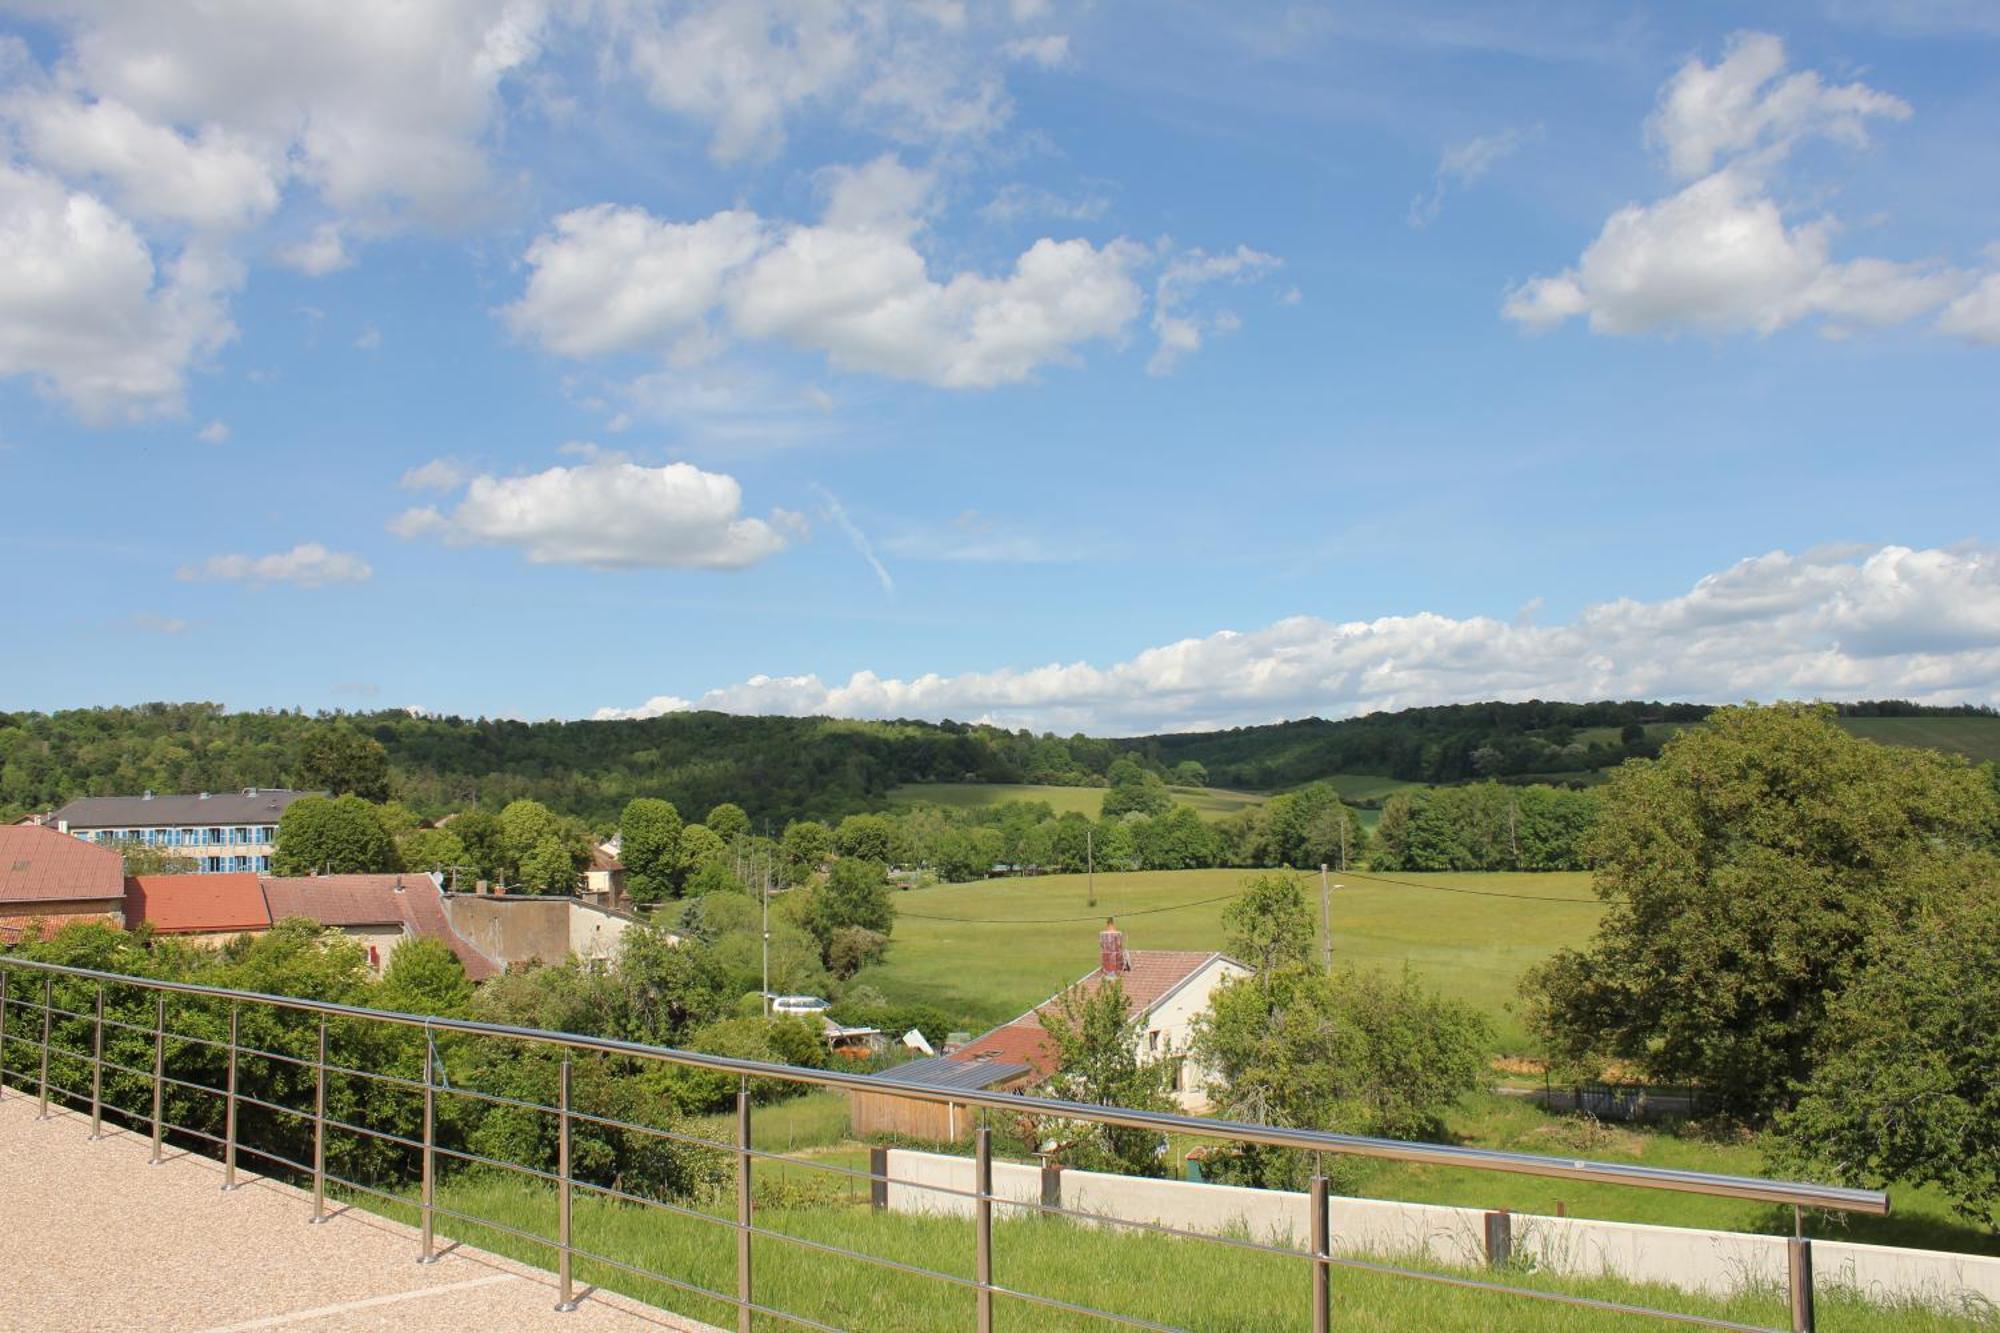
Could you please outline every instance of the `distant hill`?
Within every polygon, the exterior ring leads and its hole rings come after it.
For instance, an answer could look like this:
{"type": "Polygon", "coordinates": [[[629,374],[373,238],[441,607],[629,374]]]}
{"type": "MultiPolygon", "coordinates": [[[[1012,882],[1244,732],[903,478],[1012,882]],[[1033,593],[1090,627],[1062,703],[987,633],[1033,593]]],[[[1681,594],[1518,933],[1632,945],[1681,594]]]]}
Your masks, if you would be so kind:
{"type": "MultiPolygon", "coordinates": [[[[401,711],[307,714],[296,711],[233,713],[206,702],[0,714],[0,820],[51,808],[77,796],[289,785],[308,737],[329,727],[351,728],[385,748],[396,796],[426,815],[477,804],[491,809],[525,796],[608,827],[633,796],[666,796],[695,819],[722,801],[736,801],[760,824],[881,807],[904,784],[932,784],[933,799],[963,783],[1098,788],[1114,759],[1131,754],[1183,784],[1262,794],[1330,778],[1353,800],[1374,802],[1400,785],[1476,780],[1589,782],[1627,758],[1652,754],[1674,730],[1701,721],[1711,706],[1632,702],[1498,703],[1414,709],[1334,721],[1315,719],[1214,732],[1121,738],[1067,737],[953,722],[867,722],[689,712],[641,720],[538,722],[411,715],[401,711]]],[[[1873,740],[1943,749],[1979,760],[2000,759],[2000,716],[1985,708],[1936,709],[1895,702],[1843,704],[1843,724],[1873,740]]]]}

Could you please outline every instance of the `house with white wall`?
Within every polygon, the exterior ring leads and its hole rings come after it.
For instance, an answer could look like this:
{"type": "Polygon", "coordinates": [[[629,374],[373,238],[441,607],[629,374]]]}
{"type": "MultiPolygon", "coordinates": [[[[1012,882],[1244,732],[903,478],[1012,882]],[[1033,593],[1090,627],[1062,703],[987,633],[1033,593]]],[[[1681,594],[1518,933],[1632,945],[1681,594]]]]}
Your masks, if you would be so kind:
{"type": "Polygon", "coordinates": [[[1172,1061],[1170,1088],[1180,1108],[1194,1114],[1207,1110],[1205,1089],[1211,1075],[1191,1054],[1195,1021],[1209,1008],[1214,992],[1226,977],[1250,977],[1252,968],[1218,951],[1129,950],[1115,922],[1109,919],[1099,937],[1099,966],[1042,1004],[958,1049],[948,1059],[953,1062],[993,1062],[1028,1066],[1035,1072],[1029,1082],[1040,1082],[1058,1071],[1056,1047],[1041,1019],[1067,995],[1087,995],[1114,980],[1122,986],[1135,1027],[1135,1042],[1140,1062],[1172,1061]]]}

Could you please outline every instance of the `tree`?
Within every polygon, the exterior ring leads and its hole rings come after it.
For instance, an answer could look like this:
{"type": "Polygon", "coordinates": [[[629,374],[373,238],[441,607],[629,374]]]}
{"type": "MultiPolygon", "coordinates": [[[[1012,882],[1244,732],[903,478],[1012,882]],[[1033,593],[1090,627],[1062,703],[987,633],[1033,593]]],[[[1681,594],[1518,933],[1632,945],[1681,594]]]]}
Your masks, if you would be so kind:
{"type": "Polygon", "coordinates": [[[725,846],[733,845],[736,840],[749,834],[751,825],[748,815],[737,805],[731,802],[724,802],[711,809],[703,823],[720,838],[725,846]]]}
{"type": "Polygon", "coordinates": [[[1198,761],[1190,759],[1177,763],[1173,770],[1173,781],[1175,785],[1200,788],[1208,786],[1208,775],[1205,766],[1198,761]]]}
{"type": "Polygon", "coordinates": [[[1110,787],[1102,800],[1101,815],[1107,818],[1132,813],[1159,815],[1174,807],[1172,798],[1158,775],[1126,756],[1111,764],[1108,776],[1110,787]]]}
{"type": "Polygon", "coordinates": [[[118,852],[123,857],[123,873],[127,876],[152,876],[196,873],[201,867],[197,857],[181,855],[162,847],[132,839],[120,839],[108,843],[100,842],[98,846],[105,846],[118,852]]]}
{"type": "Polygon", "coordinates": [[[463,869],[472,865],[467,849],[453,828],[417,828],[408,832],[398,840],[397,846],[404,867],[411,870],[451,872],[455,868],[463,869]]]}
{"type": "Polygon", "coordinates": [[[501,880],[507,865],[507,855],[500,825],[496,815],[474,809],[454,817],[446,830],[458,839],[465,852],[464,863],[473,867],[477,878],[493,881],[501,880]]]}
{"type": "Polygon", "coordinates": [[[881,864],[845,858],[835,864],[825,883],[812,891],[805,925],[820,942],[823,952],[829,951],[836,933],[846,927],[861,927],[886,937],[892,932],[896,907],[881,864]]]}
{"type": "MultiPolygon", "coordinates": [[[[1114,978],[1100,985],[1072,987],[1041,1011],[1042,1026],[1056,1048],[1058,1068],[1048,1085],[1049,1095],[1064,1100],[1141,1110],[1166,1111],[1176,1109],[1166,1090],[1167,1063],[1140,1061],[1139,1021],[1133,1016],[1122,983],[1114,978]]],[[[1148,1176],[1165,1175],[1165,1141],[1159,1133],[1087,1122],[1045,1121],[1039,1136],[1069,1141],[1063,1152],[1066,1165],[1148,1176]]]]}
{"type": "Polygon", "coordinates": [[[884,865],[894,860],[895,828],[889,819],[881,815],[850,815],[842,821],[835,834],[835,845],[842,857],[884,865]]]}
{"type": "Polygon", "coordinates": [[[441,940],[422,937],[405,941],[392,952],[373,1001],[375,1006],[399,1012],[454,1017],[470,1016],[473,987],[460,961],[441,940]]]}
{"type": "Polygon", "coordinates": [[[1829,1006],[1818,1060],[1795,1108],[1777,1122],[1784,1162],[1804,1172],[1827,1173],[1850,1185],[1879,1188],[1892,1182],[1935,1185],[1967,1220],[1991,1232],[2000,1231],[2000,1009],[2000,869],[1984,856],[1969,859],[1943,904],[1882,943],[1879,954],[1829,1006]]]}
{"type": "Polygon", "coordinates": [[[832,933],[825,953],[828,969],[839,979],[846,980],[866,966],[880,961],[886,953],[888,938],[884,933],[859,926],[842,926],[832,933]]]}
{"type": "Polygon", "coordinates": [[[799,820],[787,825],[782,836],[781,845],[786,884],[795,886],[806,882],[819,871],[833,851],[833,833],[824,824],[811,820],[799,820]]]}
{"type": "Polygon", "coordinates": [[[1293,875],[1267,875],[1246,881],[1241,895],[1224,910],[1222,918],[1226,944],[1231,955],[1262,976],[1287,967],[1310,967],[1317,933],[1303,883],[1293,875]]]}
{"type": "MultiPolygon", "coordinates": [[[[1202,1065],[1213,1072],[1209,1097],[1223,1115],[1257,1123],[1406,1138],[1438,1136],[1449,1107],[1481,1084],[1490,1032],[1478,1011],[1427,989],[1406,971],[1396,982],[1373,970],[1342,969],[1330,975],[1296,960],[1250,977],[1225,979],[1196,1025],[1194,1049],[1202,1065]]],[[[1216,1177],[1269,1187],[1298,1188],[1311,1168],[1293,1152],[1247,1147],[1233,1157],[1209,1160],[1216,1177]]]]}
{"type": "Polygon", "coordinates": [[[691,824],[681,831],[678,871],[680,882],[684,884],[710,866],[722,866],[728,857],[729,846],[724,839],[711,829],[699,824],[691,824]]]}
{"type": "Polygon", "coordinates": [[[546,839],[559,836],[559,821],[557,816],[540,802],[523,799],[513,801],[504,807],[497,817],[502,845],[510,868],[517,872],[523,859],[546,839]]]}
{"type": "Polygon", "coordinates": [[[634,901],[643,904],[655,903],[673,895],[681,868],[682,819],[673,804],[660,798],[637,798],[626,804],[620,820],[620,859],[625,868],[627,889],[634,901]]]}
{"type": "Polygon", "coordinates": [[[570,850],[559,836],[552,832],[541,839],[521,858],[519,876],[522,886],[534,893],[569,894],[576,890],[578,875],[570,850]]]}
{"type": "Polygon", "coordinates": [[[332,796],[351,794],[372,802],[386,801],[389,796],[388,752],[377,740],[364,736],[349,725],[331,725],[318,728],[307,737],[300,751],[297,781],[303,789],[328,792],[332,796]]]}
{"type": "Polygon", "coordinates": [[[1595,890],[1609,905],[1590,948],[1561,951],[1523,981],[1532,1020],[1557,1058],[1576,1067],[1623,1059],[1657,1080],[1699,1082],[1731,1112],[1758,1121],[1785,1106],[1813,1075],[1828,1006],[1852,981],[1881,942],[1939,901],[1948,868],[2000,828],[2000,801],[1988,776],[1955,756],[1858,740],[1836,726],[1827,707],[1782,706],[1726,708],[1665,744],[1658,760],[1625,763],[1602,789],[1602,812],[1589,849],[1597,859],[1595,890]]]}
{"type": "Polygon", "coordinates": [[[387,872],[401,869],[396,847],[368,802],[351,794],[334,798],[302,797],[288,805],[280,818],[271,869],[280,877],[316,874],[387,872]]]}

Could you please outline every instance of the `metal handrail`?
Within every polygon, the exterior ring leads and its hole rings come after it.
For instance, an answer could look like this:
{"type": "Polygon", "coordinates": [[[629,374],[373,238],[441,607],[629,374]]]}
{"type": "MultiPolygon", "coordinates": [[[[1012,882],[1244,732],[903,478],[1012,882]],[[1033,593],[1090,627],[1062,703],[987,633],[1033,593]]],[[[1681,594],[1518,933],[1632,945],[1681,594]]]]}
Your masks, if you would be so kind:
{"type": "MultiPolygon", "coordinates": [[[[436,1200],[437,1157],[508,1170],[555,1186],[558,1206],[557,1257],[562,1310],[575,1308],[573,1260],[601,1262],[736,1306],[740,1331],[759,1313],[814,1328],[825,1324],[760,1303],[753,1294],[752,1239],[761,1237],[972,1289],[980,1333],[992,1329],[996,1297],[1145,1329],[1169,1325],[999,1285],[992,1270],[994,1205],[1227,1244],[1307,1260],[1312,1268],[1312,1327],[1323,1332],[1331,1326],[1331,1271],[1349,1269],[1706,1326],[1743,1329],[1757,1326],[1335,1256],[1329,1232],[1329,1180],[1321,1173],[1311,1180],[1308,1246],[1289,1249],[996,1195],[993,1185],[991,1129],[975,1130],[974,1189],[964,1190],[869,1172],[867,1178],[971,1199],[976,1243],[975,1276],[968,1278],[798,1237],[757,1224],[750,1185],[754,1161],[785,1158],[752,1146],[750,1079],[768,1079],[855,1092],[890,1092],[914,1100],[1306,1151],[1478,1169],[1737,1198],[1807,1208],[1887,1214],[1889,1198],[1880,1191],[1293,1129],[928,1084],[893,1077],[814,1069],[510,1025],[418,1015],[0,957],[0,983],[12,969],[43,975],[42,1001],[18,1003],[41,1020],[39,1093],[44,1117],[51,1088],[80,1101],[87,1095],[48,1078],[51,1054],[90,1065],[89,1107],[94,1138],[104,1112],[141,1117],[103,1102],[103,1070],[151,1080],[153,1161],[159,1162],[161,1135],[168,1129],[222,1145],[225,1189],[234,1188],[238,1149],[313,1177],[313,1221],[323,1221],[327,1182],[396,1198],[332,1175],[325,1166],[325,1134],[330,1128],[421,1152],[419,1262],[433,1261],[436,1216],[525,1236],[508,1225],[446,1208],[436,1200]],[[660,1062],[737,1076],[735,1142],[712,1140],[581,1111],[570,1103],[571,1060],[563,1059],[556,1107],[452,1086],[441,1079],[437,1046],[425,1040],[421,1081],[344,1067],[328,1061],[327,1027],[330,1017],[555,1047],[568,1051],[660,1062]],[[576,1188],[707,1221],[736,1232],[737,1290],[733,1297],[582,1250],[571,1238],[571,1192],[576,1188]],[[736,1216],[709,1213],[578,1179],[571,1166],[571,1129],[581,1122],[704,1145],[735,1155],[736,1216]],[[438,1093],[553,1114],[558,1136],[557,1171],[493,1159],[437,1143],[438,1093]],[[345,1122],[326,1113],[325,1090],[330,1073],[398,1084],[423,1095],[421,1140],[345,1122]],[[242,1045],[237,1024],[246,1003],[319,1016],[317,1057],[309,1059],[242,1045]],[[270,1103],[238,1089],[238,1064],[243,1055],[275,1059],[315,1075],[312,1110],[270,1103]],[[311,1166],[239,1141],[237,1109],[245,1105],[306,1121],[314,1131],[311,1166]],[[224,1099],[222,1138],[164,1121],[160,1094],[170,1084],[224,1099]],[[168,995],[223,1001],[228,1004],[228,1039],[221,1043],[167,1029],[168,995]],[[165,1074],[166,1041],[188,1041],[227,1052],[226,1086],[196,1084],[165,1074]],[[105,989],[113,984],[155,993],[152,1029],[105,1017],[105,989]],[[105,1026],[153,1038],[154,1063],[150,1074],[104,1057],[105,1026]],[[52,989],[57,976],[97,983],[94,1014],[56,1009],[52,989]],[[66,1050],[51,1039],[55,1013],[92,1025],[89,1052],[66,1050]]],[[[1791,1326],[1796,1333],[1814,1327],[1810,1242],[1797,1234],[1787,1241],[1791,1326]]],[[[0,1053],[4,1050],[11,985],[0,984],[0,1053]]],[[[844,1176],[864,1173],[828,1166],[844,1176]]]]}

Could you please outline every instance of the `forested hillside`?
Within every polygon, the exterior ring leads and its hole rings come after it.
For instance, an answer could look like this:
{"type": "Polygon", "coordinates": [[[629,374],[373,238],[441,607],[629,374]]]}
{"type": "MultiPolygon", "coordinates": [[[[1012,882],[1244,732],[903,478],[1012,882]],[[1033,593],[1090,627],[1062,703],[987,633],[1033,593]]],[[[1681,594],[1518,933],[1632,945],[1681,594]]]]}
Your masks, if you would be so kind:
{"type": "MultiPolygon", "coordinates": [[[[734,801],[759,822],[831,816],[879,806],[898,784],[982,782],[1102,786],[1114,760],[1128,754],[1175,783],[1276,791],[1335,774],[1375,774],[1425,783],[1586,777],[1631,757],[1651,755],[1671,730],[1706,717],[1708,706],[1635,702],[1573,704],[1529,702],[1416,709],[1338,721],[1310,720],[1211,733],[1116,739],[1045,735],[951,722],[875,722],[685,713],[644,720],[540,722],[374,713],[228,712],[213,704],[161,704],[43,713],[0,713],[0,819],[52,807],[79,795],[309,785],[308,744],[331,730],[371,738],[386,752],[392,794],[423,815],[528,798],[595,822],[611,821],[634,796],[663,796],[688,810],[734,801]]],[[[2000,717],[1983,708],[1927,709],[1900,703],[1842,704],[1842,718],[1880,719],[1868,733],[1889,740],[1899,719],[1964,719],[1947,737],[1930,721],[1906,739],[1977,755],[1987,733],[2000,741],[2000,717]]]]}

